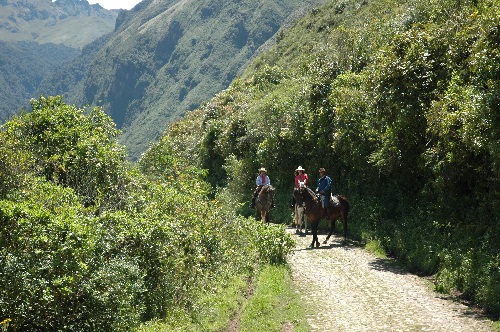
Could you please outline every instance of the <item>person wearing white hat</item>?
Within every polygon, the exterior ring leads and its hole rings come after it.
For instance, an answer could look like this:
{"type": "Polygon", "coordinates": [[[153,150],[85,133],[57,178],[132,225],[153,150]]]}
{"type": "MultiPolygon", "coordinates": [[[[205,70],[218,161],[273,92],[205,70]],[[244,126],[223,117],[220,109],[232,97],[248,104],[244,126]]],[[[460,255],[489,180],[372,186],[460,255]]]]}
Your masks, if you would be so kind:
{"type": "MultiPolygon", "coordinates": [[[[295,188],[299,188],[301,184],[306,186],[307,188],[309,185],[309,179],[305,169],[301,166],[298,166],[296,170],[295,171],[295,188]]],[[[292,199],[291,207],[292,209],[296,209],[296,202],[294,196],[292,199]]]]}
{"type": "MultiPolygon", "coordinates": [[[[263,167],[262,166],[259,170],[259,174],[256,179],[256,188],[253,195],[251,206],[252,209],[255,208],[255,200],[263,186],[268,185],[270,185],[270,179],[268,175],[267,174],[267,170],[263,167]]],[[[272,207],[273,209],[274,207],[274,201],[272,207]]]]}
{"type": "Polygon", "coordinates": [[[303,183],[305,182],[305,186],[309,186],[309,179],[305,169],[300,166],[299,165],[295,171],[295,187],[299,188],[299,181],[303,183]]]}

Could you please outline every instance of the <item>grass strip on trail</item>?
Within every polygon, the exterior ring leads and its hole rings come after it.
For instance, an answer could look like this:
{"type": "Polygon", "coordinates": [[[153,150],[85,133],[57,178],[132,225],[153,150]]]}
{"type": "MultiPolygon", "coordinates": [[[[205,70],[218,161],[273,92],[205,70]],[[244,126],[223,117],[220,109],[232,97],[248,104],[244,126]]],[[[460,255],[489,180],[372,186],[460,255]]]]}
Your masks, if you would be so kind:
{"type": "Polygon", "coordinates": [[[270,332],[291,331],[298,332],[310,330],[305,317],[307,313],[305,308],[301,305],[300,299],[294,290],[294,287],[289,267],[285,265],[268,265],[260,273],[256,281],[253,294],[244,305],[242,313],[240,314],[239,331],[266,331],[270,332]]]}

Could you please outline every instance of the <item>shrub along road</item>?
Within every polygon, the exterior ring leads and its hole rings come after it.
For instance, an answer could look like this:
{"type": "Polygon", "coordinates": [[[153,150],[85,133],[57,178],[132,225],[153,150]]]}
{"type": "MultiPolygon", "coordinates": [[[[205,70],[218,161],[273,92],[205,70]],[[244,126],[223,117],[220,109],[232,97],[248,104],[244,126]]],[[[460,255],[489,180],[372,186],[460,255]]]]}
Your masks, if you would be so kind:
{"type": "MultiPolygon", "coordinates": [[[[491,322],[464,305],[447,299],[444,295],[434,292],[429,281],[396,267],[390,260],[378,258],[353,242],[348,240],[346,245],[342,245],[342,238],[338,236],[331,238],[329,243],[315,249],[308,249],[312,234],[305,236],[294,236],[297,241],[297,248],[289,258],[289,262],[296,287],[308,310],[307,320],[313,331],[438,331],[470,332],[493,331],[491,322]]],[[[324,241],[325,235],[320,235],[320,241],[324,241]]],[[[295,229],[288,229],[290,233],[295,233],[295,229]]]]}

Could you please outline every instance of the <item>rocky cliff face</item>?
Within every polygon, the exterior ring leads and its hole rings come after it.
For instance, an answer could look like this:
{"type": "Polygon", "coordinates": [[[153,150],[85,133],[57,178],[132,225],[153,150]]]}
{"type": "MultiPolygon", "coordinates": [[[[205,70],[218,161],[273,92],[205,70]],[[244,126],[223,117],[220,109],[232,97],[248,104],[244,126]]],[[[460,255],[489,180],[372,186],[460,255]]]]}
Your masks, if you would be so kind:
{"type": "Polygon", "coordinates": [[[34,41],[40,44],[53,43],[81,49],[85,45],[107,33],[112,32],[119,12],[107,10],[98,5],[91,5],[85,0],[58,0],[54,2],[50,0],[0,0],[0,41],[12,42],[23,41],[34,41]]]}

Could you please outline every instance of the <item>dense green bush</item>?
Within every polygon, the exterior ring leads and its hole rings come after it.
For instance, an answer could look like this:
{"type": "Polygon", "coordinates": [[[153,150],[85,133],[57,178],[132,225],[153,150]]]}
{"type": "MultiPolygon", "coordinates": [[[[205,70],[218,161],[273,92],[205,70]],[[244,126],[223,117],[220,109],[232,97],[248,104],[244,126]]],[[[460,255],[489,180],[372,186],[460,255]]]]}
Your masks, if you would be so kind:
{"type": "MultiPolygon", "coordinates": [[[[499,231],[500,119],[499,70],[500,16],[498,0],[460,1],[358,1],[327,2],[280,34],[275,45],[256,59],[242,77],[206,104],[169,127],[164,137],[180,143],[172,147],[175,154],[191,156],[190,163],[200,167],[205,159],[215,161],[203,167],[220,178],[218,192],[240,202],[247,202],[253,189],[257,168],[265,166],[276,189],[277,208],[272,213],[275,222],[289,223],[293,171],[300,164],[308,170],[311,187],[315,187],[318,167],[325,167],[333,182],[333,191],[347,196],[352,204],[348,224],[352,237],[380,247],[406,264],[413,271],[436,275],[436,289],[444,291],[452,291],[479,304],[489,313],[500,316],[497,287],[494,283],[498,279],[499,231]],[[202,159],[192,151],[203,151],[202,159]]],[[[243,203],[238,211],[250,216],[251,212],[243,203]]]]}
{"type": "Polygon", "coordinates": [[[0,175],[0,284],[0,318],[3,326],[9,321],[9,331],[67,330],[76,331],[129,331],[147,321],[175,316],[180,312],[193,317],[203,309],[199,307],[199,297],[214,294],[229,280],[247,280],[259,264],[283,262],[293,244],[282,228],[267,227],[254,220],[236,216],[230,206],[223,207],[220,201],[213,198],[210,185],[203,180],[207,173],[170,152],[167,145],[153,146],[136,167],[125,162],[123,148],[116,143],[118,133],[109,118],[98,108],[87,112],[64,104],[60,97],[41,98],[33,103],[33,112],[14,118],[5,125],[0,133],[1,170],[0,175]]]}
{"type": "Polygon", "coordinates": [[[121,204],[121,191],[126,184],[125,173],[125,149],[116,142],[119,132],[109,117],[98,108],[90,110],[87,115],[85,110],[64,104],[61,97],[42,97],[31,102],[33,111],[20,117],[15,117],[5,125],[5,131],[18,147],[20,152],[30,152],[33,173],[61,186],[73,188],[85,206],[97,206],[101,209],[115,208],[121,204]]]}

